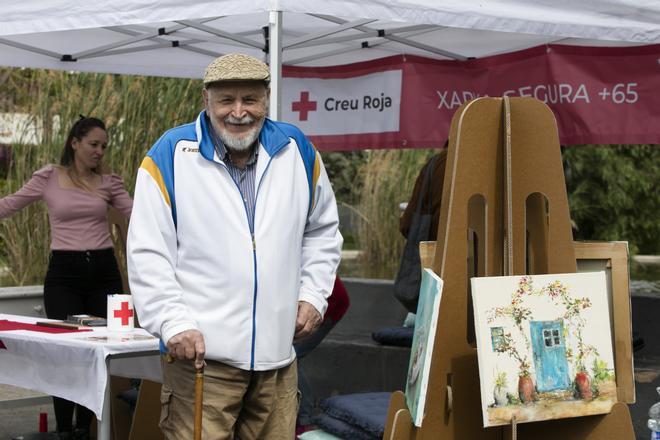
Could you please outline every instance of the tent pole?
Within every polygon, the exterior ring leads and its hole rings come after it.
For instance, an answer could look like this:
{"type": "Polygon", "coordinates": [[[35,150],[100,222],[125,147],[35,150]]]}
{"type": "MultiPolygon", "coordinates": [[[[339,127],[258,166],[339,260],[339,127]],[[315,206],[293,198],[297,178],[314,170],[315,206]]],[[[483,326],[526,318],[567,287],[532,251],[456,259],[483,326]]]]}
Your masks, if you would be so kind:
{"type": "Polygon", "coordinates": [[[269,11],[269,60],[271,79],[270,103],[269,116],[272,120],[280,120],[281,116],[281,110],[282,50],[282,11],[269,11]]]}

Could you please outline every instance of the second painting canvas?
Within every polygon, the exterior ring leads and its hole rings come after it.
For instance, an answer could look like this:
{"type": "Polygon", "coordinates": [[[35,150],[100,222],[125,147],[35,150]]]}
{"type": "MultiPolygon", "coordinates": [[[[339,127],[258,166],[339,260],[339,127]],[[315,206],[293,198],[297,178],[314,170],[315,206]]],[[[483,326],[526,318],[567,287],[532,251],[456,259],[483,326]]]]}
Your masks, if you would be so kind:
{"type": "Polygon", "coordinates": [[[414,424],[419,427],[422,423],[426,410],[426,399],[427,395],[431,361],[433,350],[443,286],[443,280],[430,269],[426,268],[422,270],[422,275],[417,312],[415,316],[415,324],[405,392],[406,401],[414,424]]]}
{"type": "Polygon", "coordinates": [[[514,415],[519,423],[605,413],[609,412],[616,401],[616,388],[606,278],[604,272],[586,273],[471,278],[477,342],[484,427],[510,424],[514,415]]]}

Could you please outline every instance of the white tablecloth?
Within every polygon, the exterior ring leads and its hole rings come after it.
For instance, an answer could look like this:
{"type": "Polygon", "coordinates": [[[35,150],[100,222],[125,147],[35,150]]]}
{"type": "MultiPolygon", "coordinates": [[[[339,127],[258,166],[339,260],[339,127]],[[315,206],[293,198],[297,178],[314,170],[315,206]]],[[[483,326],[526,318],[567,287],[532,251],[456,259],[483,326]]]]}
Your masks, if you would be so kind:
{"type": "MultiPolygon", "coordinates": [[[[24,330],[0,331],[0,340],[7,349],[0,349],[0,382],[57,396],[81,404],[94,412],[100,421],[102,417],[104,400],[108,379],[108,364],[111,374],[126,377],[144,378],[158,382],[162,381],[159,359],[157,353],[159,346],[158,339],[151,337],[144,329],[136,329],[129,333],[111,333],[104,327],[96,327],[90,332],[62,333],[56,334],[24,330]]],[[[0,319],[30,323],[46,320],[36,318],[4,314],[0,314],[0,319]]]]}

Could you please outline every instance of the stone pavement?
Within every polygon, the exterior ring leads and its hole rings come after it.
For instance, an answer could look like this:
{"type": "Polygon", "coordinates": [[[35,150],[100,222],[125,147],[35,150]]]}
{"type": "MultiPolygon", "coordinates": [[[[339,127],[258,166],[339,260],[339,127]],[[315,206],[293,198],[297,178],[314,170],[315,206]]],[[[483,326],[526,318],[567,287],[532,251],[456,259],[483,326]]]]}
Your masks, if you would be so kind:
{"type": "Polygon", "coordinates": [[[10,440],[20,435],[39,432],[39,414],[43,412],[48,414],[48,426],[49,430],[55,430],[55,420],[51,402],[49,397],[39,393],[10,386],[0,384],[0,440],[10,440]],[[9,405],[7,401],[23,398],[39,398],[38,404],[31,404],[25,405],[26,402],[16,401],[9,405]]]}

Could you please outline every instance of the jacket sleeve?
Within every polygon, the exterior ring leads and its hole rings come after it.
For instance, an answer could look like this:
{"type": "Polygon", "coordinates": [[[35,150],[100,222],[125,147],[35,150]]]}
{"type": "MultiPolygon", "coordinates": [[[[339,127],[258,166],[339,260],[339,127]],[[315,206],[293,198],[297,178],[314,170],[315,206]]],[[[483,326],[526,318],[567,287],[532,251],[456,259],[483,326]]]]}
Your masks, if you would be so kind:
{"type": "Polygon", "coordinates": [[[149,332],[159,337],[165,344],[173,336],[183,331],[198,328],[182,297],[183,293],[175,275],[175,269],[177,262],[177,237],[174,216],[176,211],[171,208],[173,202],[164,182],[163,174],[154,160],[147,156],[143,162],[138,172],[127,243],[127,253],[129,281],[140,323],[149,332]]]}
{"type": "Polygon", "coordinates": [[[337,208],[334,193],[321,159],[320,154],[316,152],[313,183],[313,198],[302,242],[301,285],[299,300],[311,303],[323,317],[327,307],[327,299],[332,291],[339,262],[343,240],[338,228],[339,224],[337,208]]]}

